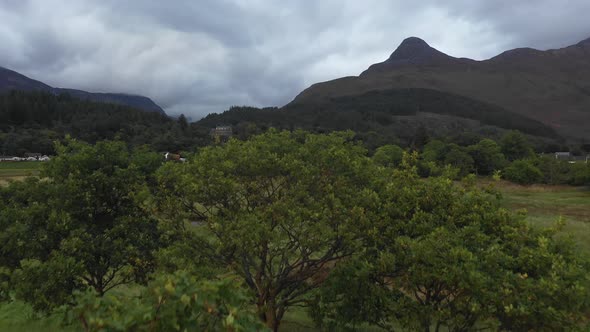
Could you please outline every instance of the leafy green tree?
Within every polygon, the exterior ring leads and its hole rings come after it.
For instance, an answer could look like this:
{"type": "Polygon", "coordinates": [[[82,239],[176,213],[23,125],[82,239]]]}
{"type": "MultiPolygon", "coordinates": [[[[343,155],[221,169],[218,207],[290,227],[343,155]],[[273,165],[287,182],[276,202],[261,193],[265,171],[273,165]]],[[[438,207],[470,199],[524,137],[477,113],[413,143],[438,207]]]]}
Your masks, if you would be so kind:
{"type": "Polygon", "coordinates": [[[503,174],[506,179],[512,182],[525,185],[537,183],[540,183],[544,178],[543,174],[531,161],[527,160],[516,160],[509,166],[504,170],[503,174]]]}
{"type": "Polygon", "coordinates": [[[590,185],[590,164],[586,163],[577,163],[570,166],[569,180],[569,184],[576,185],[590,185]]]}
{"type": "Polygon", "coordinates": [[[559,184],[566,184],[569,182],[571,165],[564,161],[556,159],[553,155],[545,155],[535,160],[535,166],[537,166],[543,175],[544,178],[543,181],[545,183],[554,185],[559,184]]]}
{"type": "Polygon", "coordinates": [[[492,140],[488,139],[483,139],[477,144],[468,147],[468,151],[474,161],[476,174],[487,175],[492,174],[496,170],[502,170],[506,164],[505,156],[502,154],[500,146],[492,140]]]}
{"type": "Polygon", "coordinates": [[[451,144],[447,153],[444,160],[444,165],[449,165],[459,170],[459,176],[463,177],[473,172],[474,166],[474,161],[472,157],[465,151],[465,149],[455,144],[451,144]]]}
{"type": "Polygon", "coordinates": [[[423,151],[421,155],[423,160],[427,162],[434,162],[438,163],[444,160],[446,152],[448,147],[447,144],[439,140],[432,140],[425,145],[423,151]]]}
{"type": "Polygon", "coordinates": [[[242,278],[254,296],[253,301],[260,317],[268,327],[276,331],[287,309],[305,303],[307,294],[322,283],[332,265],[355,252],[357,229],[368,223],[376,196],[369,185],[376,180],[378,171],[366,155],[366,150],[352,142],[353,133],[336,133],[329,135],[314,135],[301,132],[278,132],[271,130],[244,142],[232,139],[226,145],[202,149],[190,162],[183,164],[169,164],[160,170],[160,186],[164,192],[161,201],[170,213],[169,218],[185,218],[200,225],[197,230],[209,238],[204,241],[213,248],[214,257],[242,278]]]}
{"type": "Polygon", "coordinates": [[[399,146],[395,145],[386,145],[378,148],[375,152],[373,156],[373,161],[378,164],[385,166],[394,167],[400,164],[403,158],[403,154],[404,152],[399,146]]]}
{"type": "Polygon", "coordinates": [[[468,181],[461,186],[444,177],[419,179],[413,168],[392,171],[393,176],[380,194],[382,217],[375,220],[366,231],[364,248],[359,254],[341,263],[316,294],[312,315],[321,327],[331,330],[341,328],[356,329],[367,324],[390,330],[467,331],[484,328],[495,330],[568,330],[583,329],[587,323],[589,278],[587,261],[578,254],[575,247],[554,237],[557,229],[539,231],[531,227],[524,219],[524,215],[513,215],[501,208],[497,195],[492,191],[478,189],[468,181]]]}
{"type": "Polygon", "coordinates": [[[93,146],[71,140],[66,145],[57,145],[58,155],[47,164],[42,173],[43,180],[31,179],[23,183],[15,183],[1,194],[6,206],[0,213],[0,235],[5,240],[0,245],[3,266],[16,270],[12,279],[17,295],[42,310],[66,303],[73,289],[89,287],[101,295],[120,285],[136,281],[143,281],[154,268],[153,252],[163,245],[157,223],[148,207],[144,203],[148,198],[147,174],[141,172],[153,166],[135,164],[133,160],[147,160],[131,153],[124,142],[101,142],[93,146]]]}
{"type": "Polygon", "coordinates": [[[512,161],[529,158],[533,156],[534,152],[531,145],[526,138],[521,132],[513,130],[508,132],[501,138],[500,143],[501,148],[502,152],[508,161],[512,161]]]}
{"type": "Polygon", "coordinates": [[[140,291],[139,296],[132,293],[111,294],[101,297],[92,292],[80,293],[77,297],[77,305],[69,311],[70,322],[79,322],[85,331],[229,331],[263,331],[264,327],[256,315],[255,311],[250,308],[248,298],[238,283],[230,279],[215,281],[199,281],[188,273],[180,271],[172,275],[161,275],[140,291]]]}

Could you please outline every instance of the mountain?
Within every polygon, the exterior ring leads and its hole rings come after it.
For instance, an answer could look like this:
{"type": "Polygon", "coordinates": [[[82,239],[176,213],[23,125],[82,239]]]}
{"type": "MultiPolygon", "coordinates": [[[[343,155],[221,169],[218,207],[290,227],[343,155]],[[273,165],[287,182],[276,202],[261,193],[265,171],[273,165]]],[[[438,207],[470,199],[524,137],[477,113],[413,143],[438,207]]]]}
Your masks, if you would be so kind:
{"type": "Polygon", "coordinates": [[[149,98],[143,96],[113,93],[93,93],[80,90],[61,88],[54,88],[42,82],[34,80],[14,71],[0,67],[0,92],[7,92],[12,90],[23,91],[39,91],[48,92],[57,95],[66,93],[77,99],[86,100],[97,102],[118,104],[133,107],[144,111],[155,112],[165,114],[164,110],[149,98]]]}
{"type": "Polygon", "coordinates": [[[514,113],[541,122],[565,137],[574,138],[590,139],[590,39],[565,48],[543,51],[527,48],[521,48],[507,51],[490,59],[482,61],[452,57],[433,48],[420,38],[412,37],[403,41],[386,61],[371,66],[359,76],[346,77],[313,85],[300,93],[286,108],[324,104],[336,98],[361,96],[372,91],[390,91],[398,89],[424,89],[448,93],[495,106],[508,112],[514,113]]]}

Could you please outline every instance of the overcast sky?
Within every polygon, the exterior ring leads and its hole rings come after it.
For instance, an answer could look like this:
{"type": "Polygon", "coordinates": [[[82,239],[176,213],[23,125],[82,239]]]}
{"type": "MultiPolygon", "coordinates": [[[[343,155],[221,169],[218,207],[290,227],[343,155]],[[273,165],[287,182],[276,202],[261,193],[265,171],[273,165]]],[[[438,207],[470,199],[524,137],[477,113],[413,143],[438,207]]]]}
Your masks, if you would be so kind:
{"type": "Polygon", "coordinates": [[[542,49],[563,47],[590,37],[590,0],[352,0],[235,0],[0,0],[0,65],[12,69],[56,87],[76,88],[96,92],[123,92],[149,96],[171,114],[185,113],[195,119],[212,112],[221,112],[233,105],[282,106],[311,84],[344,76],[357,75],[371,64],[385,60],[404,38],[417,35],[437,49],[453,56],[485,59],[511,48],[526,46],[542,49]]]}

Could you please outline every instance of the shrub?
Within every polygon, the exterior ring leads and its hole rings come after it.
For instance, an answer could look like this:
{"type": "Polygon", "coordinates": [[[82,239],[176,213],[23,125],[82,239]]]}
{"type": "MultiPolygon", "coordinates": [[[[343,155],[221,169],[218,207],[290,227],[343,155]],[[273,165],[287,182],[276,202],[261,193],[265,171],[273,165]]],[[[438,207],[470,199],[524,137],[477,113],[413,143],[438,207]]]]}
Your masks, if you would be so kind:
{"type": "Polygon", "coordinates": [[[542,172],[531,162],[527,160],[516,160],[509,166],[504,170],[504,175],[507,180],[520,184],[524,184],[524,185],[542,182],[544,177],[542,172]]]}

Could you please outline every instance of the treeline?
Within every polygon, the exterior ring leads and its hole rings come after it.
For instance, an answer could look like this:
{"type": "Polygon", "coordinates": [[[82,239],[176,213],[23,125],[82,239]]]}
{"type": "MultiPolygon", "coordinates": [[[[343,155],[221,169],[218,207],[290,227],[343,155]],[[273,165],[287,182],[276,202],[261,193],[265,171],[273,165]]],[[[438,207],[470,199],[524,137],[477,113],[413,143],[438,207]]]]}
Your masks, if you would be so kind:
{"type": "Polygon", "coordinates": [[[107,139],[120,139],[134,146],[148,145],[156,151],[174,151],[187,149],[207,143],[208,136],[204,129],[200,129],[190,126],[183,116],[177,121],[156,112],[147,112],[121,105],[93,102],[72,98],[68,94],[56,95],[39,92],[18,92],[14,91],[6,94],[0,94],[0,154],[21,156],[27,152],[54,154],[53,145],[54,140],[61,140],[67,135],[91,143],[107,139]]]}
{"type": "MultiPolygon", "coordinates": [[[[525,135],[517,131],[510,131],[505,134],[497,141],[486,138],[468,145],[461,145],[451,142],[423,137],[420,152],[420,160],[418,164],[419,173],[425,177],[442,174],[449,165],[455,173],[455,178],[459,179],[469,174],[473,174],[487,176],[498,175],[507,180],[523,185],[536,184],[548,184],[553,185],[564,184],[581,186],[590,184],[590,161],[586,162],[584,156],[590,152],[580,150],[577,162],[571,163],[567,160],[557,159],[553,153],[545,154],[536,153],[525,135]]],[[[401,164],[404,149],[396,145],[385,145],[376,149],[374,156],[375,161],[383,165],[394,166],[401,164]]]]}
{"type": "Polygon", "coordinates": [[[503,209],[494,188],[479,188],[471,175],[458,184],[451,171],[420,177],[421,156],[414,152],[393,160],[389,146],[372,155],[348,132],[325,135],[270,130],[247,141],[233,140],[221,145],[202,148],[185,163],[163,163],[159,155],[144,149],[131,149],[123,142],[101,142],[93,145],[71,140],[57,147],[58,155],[45,165],[40,179],[31,178],[0,189],[0,295],[4,301],[26,301],[42,314],[66,310],[66,324],[87,331],[169,331],[176,330],[245,331],[278,330],[286,314],[295,308],[307,308],[319,330],[395,329],[468,331],[478,329],[522,331],[537,330],[587,330],[590,310],[590,263],[569,240],[556,236],[560,225],[545,230],[532,227],[521,213],[515,214],[503,209]]]}
{"type": "Polygon", "coordinates": [[[386,144],[394,143],[403,146],[413,146],[418,131],[425,131],[432,137],[445,137],[453,140],[458,144],[473,136],[498,139],[506,130],[518,130],[530,136],[540,151],[560,150],[565,141],[556,134],[554,130],[540,122],[506,110],[496,106],[460,96],[427,89],[395,89],[397,90],[375,91],[352,97],[339,97],[324,101],[290,104],[280,109],[274,108],[233,107],[229,110],[220,114],[210,114],[197,123],[206,127],[213,127],[219,124],[233,125],[237,135],[244,138],[272,127],[287,130],[301,129],[317,133],[346,130],[353,130],[362,141],[371,149],[386,144]]]}

